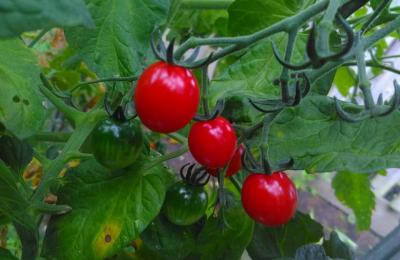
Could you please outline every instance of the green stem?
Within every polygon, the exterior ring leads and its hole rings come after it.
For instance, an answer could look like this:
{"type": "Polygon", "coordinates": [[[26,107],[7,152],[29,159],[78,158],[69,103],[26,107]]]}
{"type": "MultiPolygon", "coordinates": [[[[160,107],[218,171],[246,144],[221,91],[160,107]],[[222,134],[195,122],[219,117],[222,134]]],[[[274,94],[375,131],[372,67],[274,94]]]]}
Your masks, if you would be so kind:
{"type": "Polygon", "coordinates": [[[76,125],[80,119],[84,117],[84,113],[77,110],[72,107],[67,105],[53,93],[50,89],[52,89],[50,82],[47,79],[43,74],[40,74],[40,75],[43,85],[40,85],[40,89],[43,94],[46,98],[50,100],[50,101],[59,111],[63,113],[68,120],[74,125],[76,125]]]}
{"type": "MultiPolygon", "coordinates": [[[[284,102],[288,102],[290,97],[289,88],[288,89],[289,75],[289,70],[287,67],[283,66],[280,78],[281,82],[280,82],[282,101],[284,102]]],[[[297,30],[294,30],[288,33],[288,40],[285,53],[285,57],[284,58],[285,62],[290,63],[290,62],[295,45],[297,34],[297,30]]]]}
{"type": "Polygon", "coordinates": [[[147,169],[149,169],[159,164],[169,160],[180,156],[184,154],[188,151],[188,148],[186,144],[179,149],[178,150],[161,156],[155,159],[153,159],[147,167],[147,169]]]}
{"type": "MultiPolygon", "coordinates": [[[[233,37],[220,37],[203,39],[191,37],[177,49],[175,53],[175,58],[180,59],[187,50],[198,46],[207,45],[216,46],[232,44],[214,53],[208,63],[208,64],[239,50],[246,48],[258,41],[280,32],[290,32],[300,27],[307,21],[326,9],[329,3],[329,0],[323,0],[309,7],[296,15],[289,17],[253,34],[245,36],[233,37]]],[[[197,62],[200,63],[205,60],[201,60],[197,62]]]]}
{"type": "MultiPolygon", "coordinates": [[[[377,63],[373,61],[366,61],[366,65],[370,67],[374,67],[389,71],[398,74],[400,74],[400,70],[398,70],[394,68],[383,64],[377,63]]],[[[356,66],[357,64],[358,63],[354,61],[350,61],[345,63],[344,62],[343,66],[356,66]]]]}
{"type": "Polygon", "coordinates": [[[337,12],[341,5],[341,0],[333,0],[331,1],[330,1],[327,9],[320,24],[319,23],[318,34],[318,38],[317,45],[321,56],[328,56],[330,55],[329,48],[330,44],[329,43],[330,37],[329,37],[331,33],[334,29],[333,26],[334,22],[337,12]]]}
{"type": "Polygon", "coordinates": [[[46,142],[53,142],[58,143],[58,142],[62,143],[67,142],[71,135],[71,133],[63,132],[38,132],[33,136],[29,138],[29,141],[46,142]]]}
{"type": "MultiPolygon", "coordinates": [[[[312,71],[307,74],[310,81],[313,82],[323,77],[330,72],[336,69],[347,62],[349,60],[354,60],[355,56],[355,50],[358,48],[355,45],[352,50],[346,55],[338,60],[329,62],[320,68],[312,71]]],[[[370,36],[361,40],[365,50],[373,46],[377,42],[399,28],[400,26],[400,16],[388,24],[387,25],[370,36]]]]}
{"type": "Polygon", "coordinates": [[[190,9],[226,9],[235,1],[233,0],[180,0],[180,6],[181,8],[190,9]]]}
{"type": "Polygon", "coordinates": [[[201,89],[202,95],[201,97],[203,109],[205,111],[203,111],[206,116],[209,116],[210,114],[208,103],[208,86],[209,82],[208,73],[208,66],[204,66],[202,69],[202,74],[201,89]]]}
{"type": "Polygon", "coordinates": [[[231,176],[229,179],[235,187],[239,193],[240,193],[242,189],[242,185],[238,179],[237,180],[236,176],[231,176]]]}
{"type": "Polygon", "coordinates": [[[186,137],[178,133],[171,133],[166,135],[169,136],[169,137],[174,139],[180,143],[183,144],[187,144],[187,140],[188,141],[186,137]]]}
{"type": "Polygon", "coordinates": [[[136,76],[130,76],[128,77],[116,77],[104,78],[91,81],[82,82],[74,86],[70,91],[71,93],[75,91],[77,89],[84,86],[92,84],[107,82],[117,82],[122,81],[131,82],[137,80],[138,77],[136,76]]]}
{"type": "Polygon", "coordinates": [[[39,186],[36,191],[32,197],[32,200],[38,202],[43,200],[47,193],[51,182],[56,179],[65,166],[69,159],[71,154],[77,152],[81,146],[95,127],[99,121],[107,117],[107,115],[104,111],[100,110],[95,110],[85,114],[83,119],[73,133],[64,147],[61,154],[46,167],[44,169],[44,175],[39,186]]]}

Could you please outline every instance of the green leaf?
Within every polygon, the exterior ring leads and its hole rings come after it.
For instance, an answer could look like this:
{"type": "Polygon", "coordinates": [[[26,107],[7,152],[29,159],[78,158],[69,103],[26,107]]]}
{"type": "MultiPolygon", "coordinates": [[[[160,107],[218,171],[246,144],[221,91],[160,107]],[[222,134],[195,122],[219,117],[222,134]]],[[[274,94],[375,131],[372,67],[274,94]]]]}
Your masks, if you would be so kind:
{"type": "Polygon", "coordinates": [[[93,22],[88,11],[85,6],[82,0],[37,0],[33,1],[27,0],[2,0],[0,3],[0,24],[3,24],[0,28],[0,37],[5,37],[16,36],[25,31],[31,31],[39,29],[48,29],[52,27],[58,27],[82,25],[89,27],[93,27],[93,22]]]}
{"type": "Polygon", "coordinates": [[[198,232],[196,225],[186,226],[178,226],[173,224],[166,219],[163,214],[160,214],[148,227],[141,235],[141,239],[143,240],[143,244],[136,254],[143,259],[183,259],[189,255],[194,249],[196,245],[196,236],[198,232]]]}
{"type": "MultiPolygon", "coordinates": [[[[225,98],[234,96],[249,97],[256,97],[257,99],[266,98],[280,98],[280,91],[279,87],[273,84],[273,81],[279,78],[282,68],[273,56],[271,44],[271,40],[266,40],[251,49],[247,52],[238,60],[233,63],[212,81],[209,90],[209,95],[213,104],[219,98],[225,98]]],[[[297,39],[297,48],[295,48],[293,55],[293,60],[301,60],[305,40],[304,36],[297,39]]],[[[283,52],[287,36],[280,34],[273,37],[274,42],[276,42],[281,52],[283,52]]]]}
{"type": "Polygon", "coordinates": [[[328,95],[329,92],[332,86],[335,76],[336,70],[333,70],[325,75],[314,82],[312,84],[311,89],[311,93],[322,95],[328,95]]]}
{"type": "Polygon", "coordinates": [[[0,259],[5,260],[17,260],[17,258],[11,254],[11,252],[6,249],[2,248],[0,248],[0,259]]]}
{"type": "Polygon", "coordinates": [[[351,68],[347,67],[342,67],[338,69],[337,68],[336,74],[334,80],[334,82],[338,89],[341,94],[341,95],[346,96],[349,94],[349,91],[352,86],[354,86],[356,77],[355,73],[351,68]]]}
{"type": "Polygon", "coordinates": [[[314,2],[313,0],[288,0],[276,1],[254,0],[250,1],[246,0],[236,0],[229,8],[229,22],[228,27],[230,32],[234,35],[241,35],[253,33],[288,17],[295,15],[300,10],[305,8],[314,2]]]}
{"type": "Polygon", "coordinates": [[[29,214],[29,204],[25,197],[21,194],[17,186],[16,176],[9,169],[1,159],[0,162],[0,214],[4,217],[14,222],[19,224],[27,229],[33,230],[35,225],[33,218],[29,214]]]}
{"type": "Polygon", "coordinates": [[[253,235],[254,223],[248,216],[243,209],[239,199],[226,190],[225,193],[229,202],[227,207],[224,208],[224,212],[225,224],[224,224],[220,214],[217,218],[212,215],[209,217],[205,225],[198,236],[196,243],[197,246],[195,254],[201,259],[205,259],[209,260],[214,259],[239,259],[250,242],[253,235]]]}
{"type": "Polygon", "coordinates": [[[313,220],[307,215],[297,212],[296,216],[287,224],[279,228],[271,228],[258,224],[255,227],[253,240],[248,247],[247,250],[252,259],[274,259],[284,257],[294,257],[297,249],[301,246],[311,243],[317,243],[323,236],[323,227],[318,223],[313,220]]]}
{"type": "MultiPolygon", "coordinates": [[[[335,110],[333,99],[325,96],[309,96],[297,107],[284,109],[274,120],[270,126],[268,138],[269,158],[273,163],[285,160],[291,157],[294,159],[294,169],[304,169],[310,172],[349,171],[366,173],[388,168],[395,168],[400,166],[400,139],[396,139],[400,125],[400,113],[396,112],[385,117],[367,119],[357,123],[349,123],[340,119],[335,110]]],[[[348,111],[358,113],[363,108],[350,104],[346,104],[348,111]]]]}
{"type": "Polygon", "coordinates": [[[228,14],[226,10],[190,10],[179,8],[171,11],[169,15],[168,21],[168,28],[171,30],[168,34],[168,38],[172,39],[172,38],[176,37],[185,39],[186,38],[193,35],[205,37],[215,33],[219,35],[224,35],[226,30],[226,24],[228,20],[228,14]]]}
{"type": "Polygon", "coordinates": [[[137,163],[127,170],[116,172],[111,172],[94,161],[90,160],[83,163],[78,167],[68,172],[65,178],[66,185],[58,192],[58,203],[72,206],[71,212],[61,216],[54,216],[51,220],[45,238],[43,256],[52,259],[103,259],[112,255],[119,251],[136,238],[158,214],[164,199],[167,186],[171,182],[172,175],[161,165],[148,168],[149,163],[145,161],[143,164],[137,163]]]}
{"type": "Polygon", "coordinates": [[[40,70],[37,66],[37,60],[33,52],[29,49],[18,39],[0,40],[0,89],[1,93],[0,98],[0,122],[17,137],[22,139],[32,135],[39,130],[43,123],[45,118],[45,110],[42,104],[44,99],[42,97],[38,87],[40,70]]]}
{"type": "Polygon", "coordinates": [[[328,240],[324,240],[323,245],[326,255],[332,258],[337,258],[349,260],[354,259],[354,255],[350,248],[343,242],[340,239],[338,235],[334,230],[330,235],[330,239],[328,240]]]}
{"type": "Polygon", "coordinates": [[[371,190],[370,186],[369,177],[367,174],[362,174],[343,171],[336,174],[332,182],[332,187],[334,188],[336,197],[343,203],[347,206],[352,209],[355,215],[356,219],[356,225],[358,230],[368,230],[371,224],[372,213],[375,207],[375,198],[374,194],[371,190]]]}
{"type": "Polygon", "coordinates": [[[87,0],[87,5],[96,23],[96,30],[91,30],[81,27],[72,28],[66,30],[66,34],[68,41],[72,47],[76,49],[88,66],[101,77],[108,77],[117,75],[122,76],[126,76],[138,73],[146,63],[153,61],[153,55],[149,43],[150,35],[154,28],[163,22],[166,18],[169,6],[169,0],[87,0]]]}
{"type": "Polygon", "coordinates": [[[33,150],[31,146],[25,141],[21,141],[14,137],[4,135],[4,136],[0,137],[0,148],[1,146],[0,155],[0,159],[2,160],[16,172],[18,173],[21,172],[32,159],[33,154],[33,150]]]}

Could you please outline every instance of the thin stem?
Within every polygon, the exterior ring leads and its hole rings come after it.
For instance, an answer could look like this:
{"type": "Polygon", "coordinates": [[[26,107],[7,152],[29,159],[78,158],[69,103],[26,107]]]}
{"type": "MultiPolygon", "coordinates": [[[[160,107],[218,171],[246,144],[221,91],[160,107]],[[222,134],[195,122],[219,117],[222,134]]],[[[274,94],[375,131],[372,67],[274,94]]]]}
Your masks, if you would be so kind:
{"type": "Polygon", "coordinates": [[[136,80],[137,80],[138,77],[136,76],[131,76],[127,77],[116,77],[104,78],[91,81],[82,82],[76,85],[72,88],[70,92],[72,93],[73,92],[77,89],[84,86],[92,84],[100,83],[105,82],[114,82],[123,81],[132,82],[136,80]]]}
{"type": "MultiPolygon", "coordinates": [[[[373,61],[366,61],[366,66],[379,68],[385,70],[398,74],[400,74],[400,70],[398,70],[392,67],[379,63],[377,63],[373,61]]],[[[354,61],[350,61],[345,63],[344,62],[343,66],[356,66],[357,64],[358,63],[354,61]]]]}
{"type": "MultiPolygon", "coordinates": [[[[180,59],[186,51],[192,48],[203,45],[221,45],[232,44],[214,53],[208,63],[209,64],[217,60],[234,52],[248,47],[258,41],[280,32],[284,31],[289,32],[300,27],[307,21],[327,8],[329,2],[328,0],[324,0],[309,7],[296,15],[285,19],[264,29],[250,35],[237,37],[225,37],[204,39],[198,38],[190,38],[175,51],[175,59],[180,59]]],[[[203,59],[197,62],[200,63],[205,61],[203,59]]]]}
{"type": "Polygon", "coordinates": [[[33,48],[36,44],[49,30],[50,29],[44,29],[39,32],[39,33],[32,41],[28,46],[29,48],[33,48]]]}
{"type": "Polygon", "coordinates": [[[235,187],[239,193],[240,193],[242,189],[242,185],[238,179],[237,180],[236,176],[231,176],[229,179],[235,187]]]}
{"type": "MultiPolygon", "coordinates": [[[[310,81],[313,82],[323,77],[328,73],[339,67],[345,63],[349,60],[353,60],[355,57],[355,49],[358,47],[354,45],[353,49],[348,54],[341,58],[334,61],[327,62],[326,64],[319,69],[311,71],[307,74],[310,81]]],[[[362,39],[362,43],[364,47],[364,50],[369,48],[373,46],[377,42],[399,28],[400,26],[400,16],[394,20],[381,29],[376,32],[370,36],[362,39]]]]}
{"type": "Polygon", "coordinates": [[[58,142],[62,143],[67,142],[72,133],[60,132],[39,132],[29,138],[29,141],[46,142],[53,142],[58,143],[58,142]]]}
{"type": "MultiPolygon", "coordinates": [[[[287,67],[283,66],[282,71],[280,78],[281,82],[280,81],[281,89],[282,101],[284,102],[288,102],[290,97],[289,88],[288,89],[289,75],[289,70],[287,67]]],[[[288,35],[288,40],[286,48],[285,56],[284,58],[285,62],[290,63],[290,62],[295,45],[295,43],[297,35],[297,28],[296,30],[290,31],[288,35]]]]}
{"type": "Polygon", "coordinates": [[[187,144],[187,140],[188,141],[186,137],[178,133],[171,133],[166,135],[170,136],[169,137],[174,139],[180,143],[183,144],[187,144]]]}
{"type": "Polygon", "coordinates": [[[363,34],[369,30],[372,25],[376,20],[385,8],[390,1],[391,3],[391,0],[383,0],[376,9],[371,15],[367,21],[363,26],[361,29],[361,33],[363,34]]]}
{"type": "Polygon", "coordinates": [[[188,151],[188,148],[186,144],[179,149],[178,150],[161,156],[151,161],[151,162],[147,167],[147,169],[149,169],[159,164],[169,160],[180,156],[184,154],[188,151]]]}
{"type": "Polygon", "coordinates": [[[81,146],[98,123],[100,121],[107,117],[107,115],[104,111],[100,110],[95,110],[85,114],[81,124],[77,127],[65,145],[61,153],[55,160],[51,161],[48,165],[43,168],[45,173],[41,180],[40,184],[36,191],[32,196],[32,200],[37,202],[43,200],[47,193],[51,182],[56,178],[70,158],[70,153],[78,151],[81,146]]]}
{"type": "Polygon", "coordinates": [[[334,29],[333,27],[333,23],[335,19],[337,12],[340,7],[341,3],[341,0],[334,0],[330,1],[327,9],[320,24],[319,23],[318,34],[318,41],[317,41],[320,52],[322,56],[329,56],[329,42],[330,38],[329,36],[334,29]]]}
{"type": "Polygon", "coordinates": [[[226,9],[235,1],[233,0],[181,0],[180,2],[180,6],[181,8],[190,9],[226,9]]]}
{"type": "Polygon", "coordinates": [[[46,96],[50,101],[59,111],[63,113],[68,120],[74,125],[76,125],[79,120],[84,116],[84,113],[77,110],[72,107],[67,105],[53,93],[50,89],[52,88],[50,83],[47,79],[43,74],[40,75],[43,85],[40,85],[40,89],[44,96],[46,96]]]}
{"type": "Polygon", "coordinates": [[[363,44],[361,41],[361,33],[359,33],[357,37],[357,40],[358,44],[355,50],[357,52],[355,53],[356,57],[358,70],[358,80],[359,86],[362,91],[364,95],[365,103],[365,107],[368,109],[372,108],[374,103],[370,87],[371,84],[367,76],[366,67],[364,48],[363,44]]]}
{"type": "Polygon", "coordinates": [[[209,116],[210,114],[210,112],[208,104],[208,86],[209,82],[208,73],[208,66],[204,66],[202,69],[202,77],[201,86],[202,98],[201,96],[202,104],[205,116],[209,116]]]}

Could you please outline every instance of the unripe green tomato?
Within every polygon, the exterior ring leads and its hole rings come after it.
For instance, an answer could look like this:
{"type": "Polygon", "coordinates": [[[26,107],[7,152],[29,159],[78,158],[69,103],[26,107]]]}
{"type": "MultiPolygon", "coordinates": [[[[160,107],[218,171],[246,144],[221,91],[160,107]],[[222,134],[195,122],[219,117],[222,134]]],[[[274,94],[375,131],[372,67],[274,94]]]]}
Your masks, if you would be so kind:
{"type": "Polygon", "coordinates": [[[182,181],[176,183],[167,191],[166,198],[164,204],[164,213],[169,221],[177,225],[190,225],[195,223],[201,219],[204,215],[206,211],[208,203],[208,196],[203,186],[193,186],[182,181]]]}
{"type": "Polygon", "coordinates": [[[137,160],[143,149],[143,135],[140,124],[137,120],[131,121],[124,121],[124,122],[109,118],[100,123],[93,132],[91,140],[93,152],[94,156],[99,163],[110,169],[120,169],[125,168],[133,164],[137,160]]]}

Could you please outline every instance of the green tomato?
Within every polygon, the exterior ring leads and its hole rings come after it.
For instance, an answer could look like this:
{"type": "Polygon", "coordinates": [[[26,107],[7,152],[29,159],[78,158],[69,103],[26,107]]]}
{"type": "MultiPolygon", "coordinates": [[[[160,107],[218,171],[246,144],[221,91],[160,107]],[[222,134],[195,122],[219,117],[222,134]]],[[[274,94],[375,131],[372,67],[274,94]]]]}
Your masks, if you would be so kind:
{"type": "Polygon", "coordinates": [[[133,164],[138,158],[142,151],[143,145],[143,134],[139,123],[136,119],[132,122],[128,121],[121,121],[110,118],[101,122],[92,133],[91,142],[94,156],[99,163],[110,169],[120,169],[125,168],[133,164]]]}
{"type": "Polygon", "coordinates": [[[203,187],[204,186],[194,186],[187,183],[181,181],[176,183],[168,190],[164,204],[164,213],[169,221],[177,225],[190,225],[195,223],[201,219],[204,215],[206,211],[208,203],[208,196],[203,187]]]}

